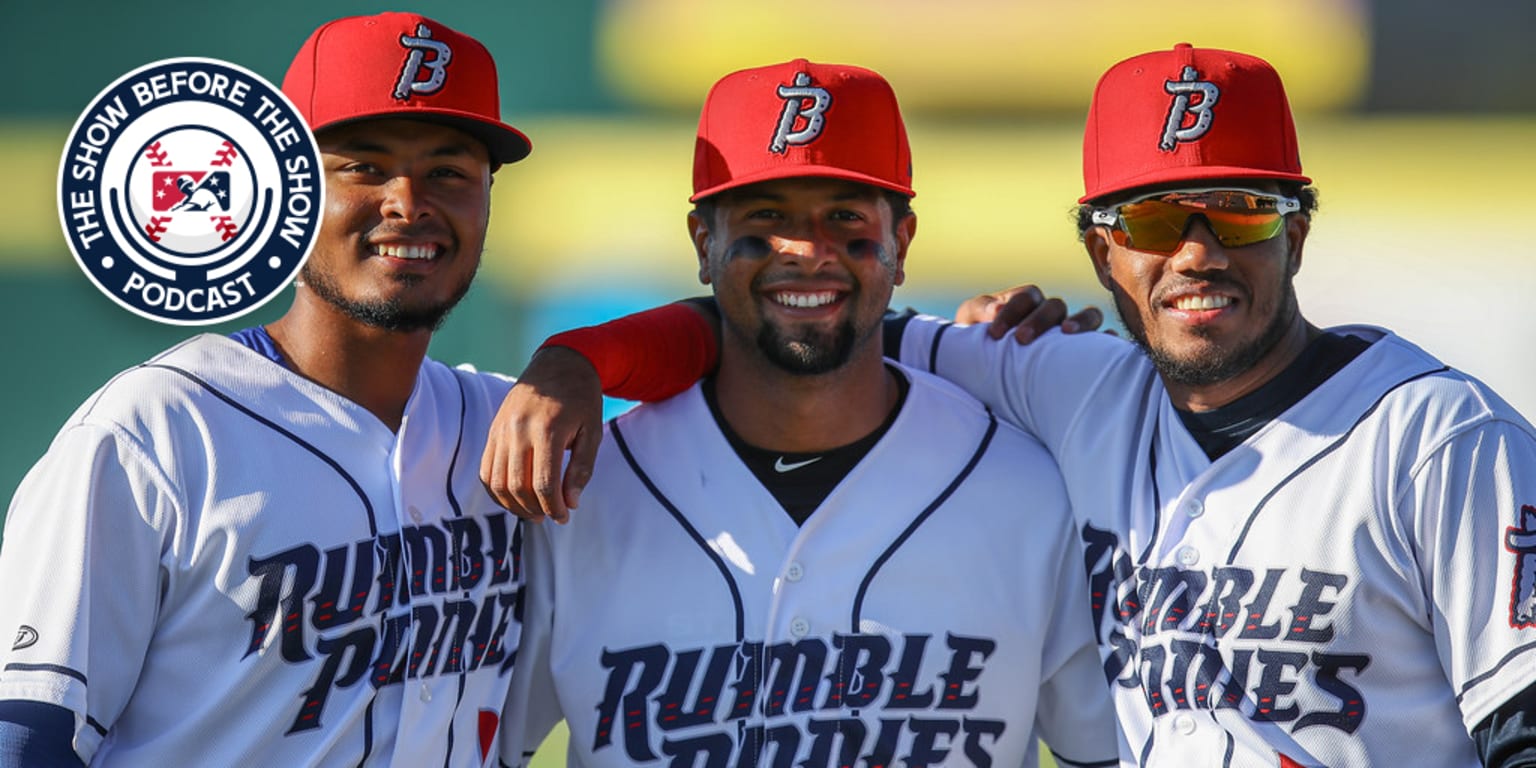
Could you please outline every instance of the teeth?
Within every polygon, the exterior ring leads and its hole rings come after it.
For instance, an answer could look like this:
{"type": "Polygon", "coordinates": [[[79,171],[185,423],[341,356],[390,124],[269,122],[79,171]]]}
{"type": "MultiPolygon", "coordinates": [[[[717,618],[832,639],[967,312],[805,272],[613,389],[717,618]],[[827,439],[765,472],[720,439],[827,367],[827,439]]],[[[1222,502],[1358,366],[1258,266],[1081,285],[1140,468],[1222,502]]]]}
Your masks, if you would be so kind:
{"type": "Polygon", "coordinates": [[[375,246],[376,253],[383,256],[411,260],[424,260],[433,258],[437,252],[437,246],[429,244],[424,245],[410,244],[381,244],[375,246]]]}
{"type": "Polygon", "coordinates": [[[773,298],[778,303],[785,306],[801,308],[809,308],[823,306],[832,302],[836,299],[837,294],[833,291],[810,293],[798,293],[783,291],[775,294],[773,298]]]}
{"type": "Polygon", "coordinates": [[[1172,304],[1176,309],[1193,311],[1218,309],[1230,305],[1232,301],[1231,297],[1221,296],[1203,295],[1201,296],[1183,296],[1176,299],[1172,304]]]}

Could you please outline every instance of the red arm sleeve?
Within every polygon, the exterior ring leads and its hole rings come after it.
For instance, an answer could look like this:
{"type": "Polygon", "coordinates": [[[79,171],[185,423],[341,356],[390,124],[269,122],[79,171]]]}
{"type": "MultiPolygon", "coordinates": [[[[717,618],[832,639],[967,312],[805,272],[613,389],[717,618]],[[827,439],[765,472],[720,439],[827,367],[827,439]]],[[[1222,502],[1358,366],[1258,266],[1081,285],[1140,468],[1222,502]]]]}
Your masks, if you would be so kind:
{"type": "Polygon", "coordinates": [[[678,302],[624,317],[599,325],[566,331],[550,337],[539,347],[562,346],[574,350],[590,361],[599,374],[604,394],[612,397],[650,402],[666,399],[685,390],[702,377],[714,371],[718,360],[718,341],[714,325],[706,315],[706,307],[688,302],[678,302]]]}

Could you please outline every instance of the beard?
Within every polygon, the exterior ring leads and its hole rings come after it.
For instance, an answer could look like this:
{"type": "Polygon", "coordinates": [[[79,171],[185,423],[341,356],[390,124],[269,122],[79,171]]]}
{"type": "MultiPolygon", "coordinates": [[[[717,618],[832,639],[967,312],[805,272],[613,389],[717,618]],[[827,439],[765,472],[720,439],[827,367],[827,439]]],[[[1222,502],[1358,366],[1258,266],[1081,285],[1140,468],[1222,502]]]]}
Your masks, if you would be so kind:
{"type": "MultiPolygon", "coordinates": [[[[1137,305],[1117,286],[1112,289],[1116,311],[1135,344],[1145,353],[1165,381],[1188,387],[1210,386],[1233,378],[1253,368],[1288,332],[1298,312],[1292,280],[1286,277],[1282,284],[1277,310],[1261,333],[1254,339],[1230,349],[1224,349],[1213,344],[1193,357],[1176,357],[1169,350],[1157,348],[1148,341],[1144,324],[1131,325],[1125,318],[1137,316],[1137,305]]],[[[1191,330],[1194,335],[1205,338],[1212,332],[1199,326],[1191,330]]]]}
{"type": "MultiPolygon", "coordinates": [[[[343,312],[348,317],[369,326],[392,332],[410,333],[423,330],[434,332],[442,326],[451,310],[462,300],[469,290],[473,281],[474,273],[469,274],[447,299],[441,302],[424,306],[408,306],[398,298],[366,300],[356,300],[346,297],[329,275],[313,270],[307,263],[301,270],[300,276],[306,286],[322,300],[343,312]]],[[[402,275],[395,279],[407,286],[420,282],[422,277],[415,275],[402,275]]]]}
{"type": "Polygon", "coordinates": [[[782,370],[795,375],[819,375],[838,369],[850,360],[857,333],[852,321],[845,321],[826,332],[810,330],[793,337],[786,334],[773,324],[766,323],[760,328],[756,341],[759,349],[768,360],[782,370]]]}

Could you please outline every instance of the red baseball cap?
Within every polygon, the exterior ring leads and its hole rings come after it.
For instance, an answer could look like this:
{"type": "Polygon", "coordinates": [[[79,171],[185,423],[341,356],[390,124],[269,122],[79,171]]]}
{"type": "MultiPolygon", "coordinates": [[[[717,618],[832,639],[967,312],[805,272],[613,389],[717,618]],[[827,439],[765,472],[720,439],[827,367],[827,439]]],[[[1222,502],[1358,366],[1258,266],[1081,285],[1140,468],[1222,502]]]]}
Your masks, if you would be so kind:
{"type": "Polygon", "coordinates": [[[1182,42],[1172,50],[1147,53],[1120,62],[1107,71],[1097,85],[1088,114],[1083,149],[1084,203],[1110,194],[1152,184],[1220,178],[1279,179],[1311,183],[1303,174],[1293,119],[1280,77],[1273,67],[1258,57],[1222,50],[1197,48],[1182,42]]]}
{"type": "Polygon", "coordinates": [[[730,189],[762,181],[796,177],[828,177],[865,183],[914,197],[910,148],[895,95],[887,81],[875,72],[855,66],[819,64],[799,59],[785,63],[735,72],[719,80],[709,92],[701,114],[696,143],[691,203],[730,189]]]}
{"type": "Polygon", "coordinates": [[[495,62],[481,42],[419,14],[392,12],[371,16],[344,17],[321,25],[304,43],[288,70],[281,88],[314,130],[366,119],[403,118],[442,123],[464,131],[486,143],[493,165],[516,162],[529,154],[532,146],[526,135],[500,120],[499,97],[495,62]]]}

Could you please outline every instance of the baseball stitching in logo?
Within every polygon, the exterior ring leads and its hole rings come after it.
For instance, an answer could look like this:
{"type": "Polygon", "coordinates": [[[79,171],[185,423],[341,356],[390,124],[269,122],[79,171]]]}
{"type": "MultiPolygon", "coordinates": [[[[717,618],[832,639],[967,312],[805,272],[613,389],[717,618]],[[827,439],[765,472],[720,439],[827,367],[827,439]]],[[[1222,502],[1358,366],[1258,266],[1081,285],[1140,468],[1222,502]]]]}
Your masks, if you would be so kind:
{"type": "Polygon", "coordinates": [[[281,291],[299,271],[318,230],[323,184],[318,147],[305,122],[279,90],[255,74],[230,63],[211,59],[184,58],[160,61],[132,71],[104,89],[81,114],[65,146],[59,177],[60,219],[73,256],[94,284],[115,302],[141,316],[169,324],[200,325],[231,319],[252,311],[281,291]]]}

